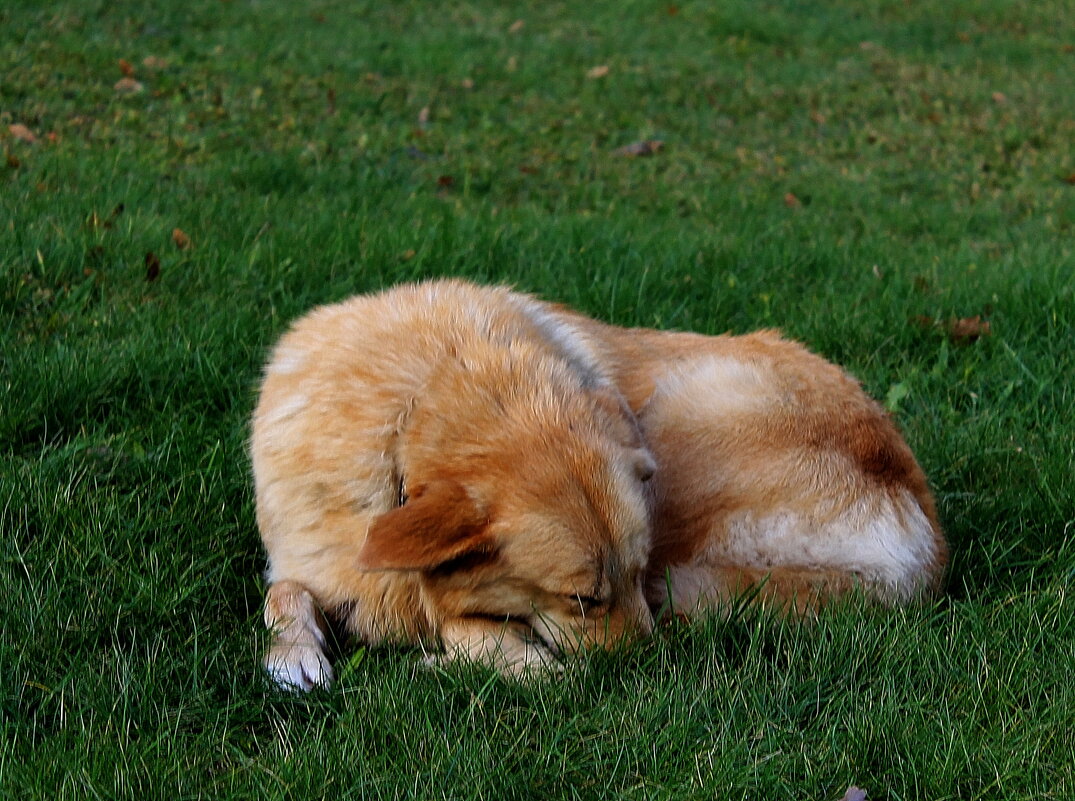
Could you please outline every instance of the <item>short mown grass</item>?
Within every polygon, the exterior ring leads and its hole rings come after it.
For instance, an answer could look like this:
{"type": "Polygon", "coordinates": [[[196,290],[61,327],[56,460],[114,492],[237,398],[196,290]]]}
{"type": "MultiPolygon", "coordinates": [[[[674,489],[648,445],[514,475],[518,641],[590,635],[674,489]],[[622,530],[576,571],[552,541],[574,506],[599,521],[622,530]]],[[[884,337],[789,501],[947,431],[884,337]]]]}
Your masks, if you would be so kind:
{"type": "Polygon", "coordinates": [[[755,798],[838,799],[854,783],[875,799],[1065,799],[1075,796],[1075,491],[1075,146],[1075,19],[1066,3],[832,1],[519,3],[342,2],[13,0],[0,7],[0,422],[0,798],[755,798]],[[947,594],[936,604],[893,612],[847,603],[804,625],[739,608],[726,620],[664,629],[642,648],[584,658],[547,683],[508,683],[479,668],[426,669],[413,651],[346,650],[337,687],[305,698],[277,694],[260,675],[262,570],[245,445],[260,363],[288,321],[316,303],[440,274],[509,283],[616,323],[717,332],[777,326],[853,372],[894,411],[933,484],[954,555],[947,594]],[[980,316],[990,328],[975,340],[952,336],[951,322],[980,316]],[[665,143],[652,158],[627,158],[616,149],[646,139],[665,143]],[[121,61],[141,89],[123,91],[121,61]]]}

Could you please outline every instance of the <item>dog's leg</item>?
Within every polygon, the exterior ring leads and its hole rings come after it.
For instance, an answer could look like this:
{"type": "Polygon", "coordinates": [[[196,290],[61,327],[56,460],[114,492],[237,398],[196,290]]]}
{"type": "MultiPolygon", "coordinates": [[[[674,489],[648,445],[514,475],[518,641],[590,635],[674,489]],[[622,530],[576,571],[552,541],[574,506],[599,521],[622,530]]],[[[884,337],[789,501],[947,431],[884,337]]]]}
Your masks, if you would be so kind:
{"type": "Polygon", "coordinates": [[[273,636],[272,643],[265,659],[265,667],[276,684],[284,689],[307,691],[316,686],[327,687],[334,677],[325,651],[326,644],[323,621],[314,598],[308,590],[297,582],[285,580],[272,583],[267,590],[264,619],[273,636]]]}
{"type": "Polygon", "coordinates": [[[449,661],[462,658],[491,666],[504,674],[518,676],[559,670],[560,665],[552,651],[534,636],[529,636],[528,627],[508,622],[474,619],[448,620],[441,626],[440,637],[446,653],[439,659],[449,661]]]}

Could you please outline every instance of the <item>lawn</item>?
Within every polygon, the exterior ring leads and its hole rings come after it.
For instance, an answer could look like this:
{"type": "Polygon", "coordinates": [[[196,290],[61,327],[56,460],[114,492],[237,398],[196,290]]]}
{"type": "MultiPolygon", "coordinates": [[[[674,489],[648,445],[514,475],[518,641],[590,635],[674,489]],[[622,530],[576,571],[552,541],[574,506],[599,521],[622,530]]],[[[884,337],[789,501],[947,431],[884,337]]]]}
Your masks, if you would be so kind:
{"type": "Polygon", "coordinates": [[[0,10],[0,587],[6,602],[0,621],[0,797],[55,799],[579,798],[838,799],[854,784],[876,799],[1066,799],[1075,797],[1075,165],[1075,16],[1066,0],[918,3],[884,0],[564,3],[167,0],[151,4],[114,0],[6,0],[0,10]],[[643,648],[582,658],[550,682],[513,684],[476,667],[425,669],[416,652],[346,649],[333,690],[295,698],[269,688],[259,669],[263,559],[255,526],[246,442],[259,369],[274,338],[308,307],[405,280],[445,275],[508,283],[615,323],[718,333],[776,326],[851,370],[896,416],[931,480],[954,555],[946,592],[934,605],[884,611],[850,602],[803,626],[738,607],[725,619],[664,629],[643,648]],[[657,140],[652,156],[624,151],[657,140]]]}

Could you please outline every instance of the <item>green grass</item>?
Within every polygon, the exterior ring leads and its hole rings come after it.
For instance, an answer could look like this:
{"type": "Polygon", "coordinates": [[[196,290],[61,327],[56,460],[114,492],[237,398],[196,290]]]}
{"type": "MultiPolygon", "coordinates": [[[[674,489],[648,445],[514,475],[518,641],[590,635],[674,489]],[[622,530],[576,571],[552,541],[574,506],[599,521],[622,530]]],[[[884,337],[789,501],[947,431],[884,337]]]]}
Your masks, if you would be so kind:
{"type": "Polygon", "coordinates": [[[199,0],[154,3],[11,0],[0,8],[0,594],[0,798],[752,798],[838,799],[854,783],[877,799],[1065,799],[1075,796],[1075,528],[1075,389],[1075,172],[1075,19],[1067,2],[721,2],[551,4],[199,0]],[[937,605],[902,612],[842,607],[803,627],[747,611],[708,625],[669,629],[631,653],[593,656],[551,683],[514,685],[477,668],[425,670],[414,652],[359,650],[333,691],[297,699],[272,692],[259,673],[261,579],[245,442],[260,362],[288,321],[312,305],[405,280],[448,274],[513,284],[617,323],[716,332],[778,326],[854,372],[876,397],[889,399],[933,483],[954,554],[948,593],[937,605]],[[918,319],[988,318],[993,334],[962,345],[918,319]],[[655,137],[666,145],[654,158],[620,158],[617,147],[655,137]],[[118,94],[119,58],[131,63],[144,91],[118,94]],[[38,135],[31,145],[8,133],[17,122],[38,135]],[[160,278],[147,282],[147,253],[160,260],[160,278]],[[186,231],[194,246],[177,249],[172,229],[186,231]]]}

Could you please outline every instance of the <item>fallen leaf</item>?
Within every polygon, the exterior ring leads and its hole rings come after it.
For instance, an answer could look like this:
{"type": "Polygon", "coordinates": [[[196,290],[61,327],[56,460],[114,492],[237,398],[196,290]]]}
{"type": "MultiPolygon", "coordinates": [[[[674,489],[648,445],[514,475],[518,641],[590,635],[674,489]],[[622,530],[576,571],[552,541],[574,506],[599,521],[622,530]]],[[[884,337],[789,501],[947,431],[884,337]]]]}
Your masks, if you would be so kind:
{"type": "Polygon", "coordinates": [[[26,126],[20,123],[15,123],[8,126],[9,133],[16,139],[28,143],[35,143],[37,139],[36,135],[26,126]]]}
{"type": "Polygon", "coordinates": [[[517,33],[521,31],[525,26],[525,20],[519,19],[512,23],[512,24],[508,29],[510,33],[517,33]]]}
{"type": "Polygon", "coordinates": [[[651,156],[663,150],[664,146],[664,142],[660,140],[642,140],[624,146],[613,151],[613,155],[628,157],[642,157],[651,156]]]}
{"type": "Polygon", "coordinates": [[[980,315],[966,318],[950,318],[946,323],[945,327],[950,338],[956,342],[971,342],[991,334],[991,325],[989,321],[983,320],[980,315]]]}
{"type": "Polygon", "coordinates": [[[606,65],[598,65],[587,71],[586,76],[591,79],[596,79],[604,77],[609,74],[610,68],[606,65]]]}
{"type": "Polygon", "coordinates": [[[847,790],[841,801],[866,801],[867,796],[865,791],[855,786],[851,786],[847,790]]]}
{"type": "Polygon", "coordinates": [[[992,100],[996,103],[1001,105],[1007,103],[1007,98],[1005,94],[1001,92],[997,91],[992,93],[992,100]]]}
{"type": "Polygon", "coordinates": [[[49,131],[46,135],[47,141],[51,143],[57,143],[60,139],[59,134],[54,131],[49,131]]]}
{"type": "Polygon", "coordinates": [[[145,88],[141,82],[129,77],[125,77],[118,80],[114,86],[114,90],[121,93],[130,94],[136,93],[141,91],[145,88]]]}
{"type": "Polygon", "coordinates": [[[801,206],[802,204],[798,197],[794,193],[789,192],[784,195],[783,200],[786,206],[790,208],[796,208],[801,206]]]}
{"type": "Polygon", "coordinates": [[[820,125],[825,123],[827,118],[824,114],[816,110],[811,110],[810,117],[813,122],[820,125]]]}
{"type": "Polygon", "coordinates": [[[119,68],[123,76],[130,78],[134,76],[134,67],[128,60],[120,58],[118,61],[119,68]]]}
{"type": "Polygon", "coordinates": [[[1075,172],[1074,172],[1061,179],[1066,183],[1070,185],[1075,185],[1075,172]]]}
{"type": "Polygon", "coordinates": [[[185,250],[191,247],[192,243],[188,235],[179,228],[174,228],[172,232],[172,239],[176,247],[181,250],[185,250]]]}
{"type": "Polygon", "coordinates": [[[940,320],[924,315],[915,315],[910,320],[912,324],[923,330],[936,330],[944,332],[954,343],[961,344],[975,341],[982,337],[992,335],[991,324],[988,320],[983,320],[981,315],[963,318],[950,317],[945,320],[940,320]]]}
{"type": "Polygon", "coordinates": [[[161,264],[159,258],[151,250],[145,254],[144,261],[146,269],[146,274],[145,281],[152,282],[159,278],[161,270],[161,264]]]}

